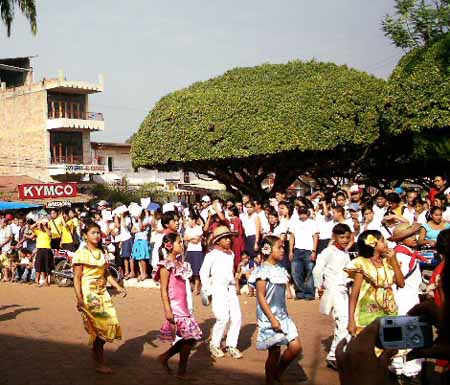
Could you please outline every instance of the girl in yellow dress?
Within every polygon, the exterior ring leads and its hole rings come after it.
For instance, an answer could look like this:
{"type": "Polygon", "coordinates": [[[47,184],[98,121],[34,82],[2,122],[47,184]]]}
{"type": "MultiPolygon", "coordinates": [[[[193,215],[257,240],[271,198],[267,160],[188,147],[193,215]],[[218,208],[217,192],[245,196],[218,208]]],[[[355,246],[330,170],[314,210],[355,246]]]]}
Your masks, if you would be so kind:
{"type": "Polygon", "coordinates": [[[404,279],[394,250],[389,249],[380,231],[374,230],[367,230],[360,234],[358,241],[358,247],[359,257],[351,261],[345,270],[349,276],[354,281],[349,300],[349,320],[348,329],[350,334],[354,336],[379,317],[392,316],[397,315],[397,305],[395,301],[393,289],[394,285],[398,287],[404,287],[404,279]]]}
{"type": "Polygon", "coordinates": [[[111,373],[112,371],[109,367],[105,366],[103,352],[105,342],[111,342],[115,339],[122,339],[121,330],[117,315],[106,287],[107,281],[125,297],[127,293],[108,273],[107,266],[107,260],[104,253],[99,247],[101,236],[101,231],[99,226],[95,223],[90,223],[86,229],[86,246],[78,249],[72,261],[74,272],[74,284],[77,301],[77,308],[81,313],[85,329],[89,335],[89,346],[92,346],[93,351],[93,355],[96,371],[103,373],[111,373]]]}

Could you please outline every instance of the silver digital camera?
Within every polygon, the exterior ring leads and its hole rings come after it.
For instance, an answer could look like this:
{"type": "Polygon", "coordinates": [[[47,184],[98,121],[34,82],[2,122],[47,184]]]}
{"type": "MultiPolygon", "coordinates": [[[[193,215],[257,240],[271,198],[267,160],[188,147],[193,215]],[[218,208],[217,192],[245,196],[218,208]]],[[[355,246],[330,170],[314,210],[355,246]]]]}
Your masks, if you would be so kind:
{"type": "Polygon", "coordinates": [[[415,316],[398,316],[396,317],[386,317],[380,318],[379,341],[380,347],[386,349],[412,349],[428,347],[432,346],[433,340],[433,333],[432,326],[425,321],[425,320],[415,316]]]}

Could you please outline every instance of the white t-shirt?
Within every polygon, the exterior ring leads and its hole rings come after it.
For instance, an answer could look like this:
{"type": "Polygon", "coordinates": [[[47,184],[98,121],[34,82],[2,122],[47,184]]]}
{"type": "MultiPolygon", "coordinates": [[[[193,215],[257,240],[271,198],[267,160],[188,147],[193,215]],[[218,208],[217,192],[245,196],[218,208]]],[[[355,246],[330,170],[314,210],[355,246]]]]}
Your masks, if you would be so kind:
{"type": "Polygon", "coordinates": [[[246,214],[244,214],[241,218],[242,223],[244,228],[245,234],[247,237],[256,235],[256,219],[259,215],[257,213],[253,213],[250,217],[246,214]]]}
{"type": "MultiPolygon", "coordinates": [[[[344,220],[343,224],[345,224],[349,226],[352,233],[355,232],[353,220],[351,218],[349,219],[344,220]]],[[[342,222],[340,222],[333,220],[333,227],[342,222]]]]}
{"type": "Polygon", "coordinates": [[[20,259],[20,264],[22,265],[26,265],[30,264],[31,261],[30,260],[28,257],[24,257],[20,259]]]}
{"type": "Polygon", "coordinates": [[[367,230],[375,230],[382,231],[380,230],[381,226],[381,223],[377,221],[374,218],[374,220],[366,225],[363,221],[360,226],[360,233],[361,233],[367,230]]]}
{"type": "Polygon", "coordinates": [[[20,227],[20,226],[13,223],[9,225],[12,233],[16,241],[19,241],[19,233],[21,228],[20,227]]]}
{"type": "Polygon", "coordinates": [[[268,234],[270,231],[270,225],[267,218],[264,210],[260,211],[262,212],[257,213],[258,217],[259,217],[261,226],[261,230],[262,234],[268,234]]]}
{"type": "Polygon", "coordinates": [[[427,217],[426,219],[427,212],[425,209],[423,212],[419,214],[416,220],[417,223],[423,225],[427,223],[427,217]]]}
{"type": "Polygon", "coordinates": [[[208,219],[210,208],[210,206],[208,206],[208,207],[201,210],[200,215],[204,221],[206,224],[206,222],[208,219]]]}
{"type": "Polygon", "coordinates": [[[413,224],[415,220],[416,213],[414,208],[411,212],[408,207],[409,206],[404,206],[404,208],[402,216],[409,221],[409,224],[413,224]]]}
{"type": "Polygon", "coordinates": [[[316,221],[319,231],[319,238],[322,240],[327,240],[332,238],[332,230],[335,225],[331,216],[327,218],[324,214],[318,213],[316,215],[316,221]]]}
{"type": "Polygon", "coordinates": [[[314,247],[313,240],[313,235],[318,234],[319,230],[317,225],[315,221],[309,218],[306,221],[298,220],[291,223],[289,230],[294,236],[295,238],[294,248],[308,250],[312,251],[314,247]]]}
{"type": "Polygon", "coordinates": [[[150,221],[149,217],[145,217],[142,222],[142,227],[147,226],[145,229],[141,229],[137,220],[133,220],[133,226],[138,230],[143,230],[136,233],[135,234],[135,240],[147,240],[148,238],[148,230],[150,222],[150,221]]]}
{"type": "Polygon", "coordinates": [[[128,227],[131,223],[131,218],[129,217],[125,217],[121,222],[120,233],[120,237],[119,237],[122,242],[124,242],[130,239],[131,239],[131,234],[128,227]]]}
{"type": "Polygon", "coordinates": [[[373,205],[372,209],[374,213],[374,220],[381,223],[387,211],[387,208],[385,207],[381,208],[376,205],[373,205]]]}
{"type": "Polygon", "coordinates": [[[102,234],[107,234],[107,231],[109,227],[108,222],[107,222],[102,219],[96,222],[97,224],[100,228],[102,234]]]}
{"type": "Polygon", "coordinates": [[[448,207],[447,207],[445,211],[443,213],[443,217],[444,221],[445,221],[450,223],[450,206],[448,207]]]}
{"type": "MultiPolygon", "coordinates": [[[[4,228],[0,228],[0,245],[4,243],[6,240],[8,238],[12,236],[14,236],[13,235],[9,226],[5,226],[4,228]]],[[[9,253],[11,241],[7,242],[2,248],[2,254],[6,254],[8,251],[9,253]]]]}
{"type": "MultiPolygon", "coordinates": [[[[193,226],[195,227],[188,226],[185,231],[185,237],[192,238],[193,238],[197,237],[201,239],[203,235],[203,230],[201,226],[197,225],[193,226]]],[[[190,241],[188,241],[187,249],[186,250],[187,252],[194,251],[202,251],[202,246],[201,242],[198,243],[194,243],[190,241]]]]}

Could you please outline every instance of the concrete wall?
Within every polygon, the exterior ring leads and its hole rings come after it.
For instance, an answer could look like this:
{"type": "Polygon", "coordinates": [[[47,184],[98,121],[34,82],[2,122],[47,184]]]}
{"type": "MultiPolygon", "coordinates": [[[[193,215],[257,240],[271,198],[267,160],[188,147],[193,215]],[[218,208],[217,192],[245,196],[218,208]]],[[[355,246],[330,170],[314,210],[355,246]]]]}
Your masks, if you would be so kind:
{"type": "Polygon", "coordinates": [[[46,90],[27,92],[9,90],[0,94],[0,175],[28,175],[44,181],[50,180],[48,173],[49,149],[49,136],[46,129],[47,113],[47,99],[46,90]]]}
{"type": "MultiPolygon", "coordinates": [[[[140,168],[137,172],[133,171],[129,148],[117,147],[111,146],[93,150],[93,157],[104,157],[105,164],[107,165],[107,157],[110,156],[113,158],[113,169],[111,173],[109,173],[95,177],[95,181],[99,183],[111,183],[118,178],[126,177],[130,183],[140,185],[146,183],[158,183],[164,185],[167,179],[178,179],[184,184],[183,175],[185,174],[181,171],[165,172],[160,172],[156,170],[151,170],[140,168]]],[[[190,173],[190,181],[192,182],[198,179],[194,174],[190,173]]]]}

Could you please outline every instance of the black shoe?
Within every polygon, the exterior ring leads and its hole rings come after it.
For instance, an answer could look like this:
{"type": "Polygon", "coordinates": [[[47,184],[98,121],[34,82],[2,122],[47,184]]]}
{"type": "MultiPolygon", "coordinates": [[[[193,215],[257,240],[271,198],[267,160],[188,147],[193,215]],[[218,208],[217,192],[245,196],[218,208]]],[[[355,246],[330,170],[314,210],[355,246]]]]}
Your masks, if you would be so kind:
{"type": "Polygon", "coordinates": [[[338,369],[336,360],[326,360],[327,366],[327,367],[337,371],[338,369]]]}

